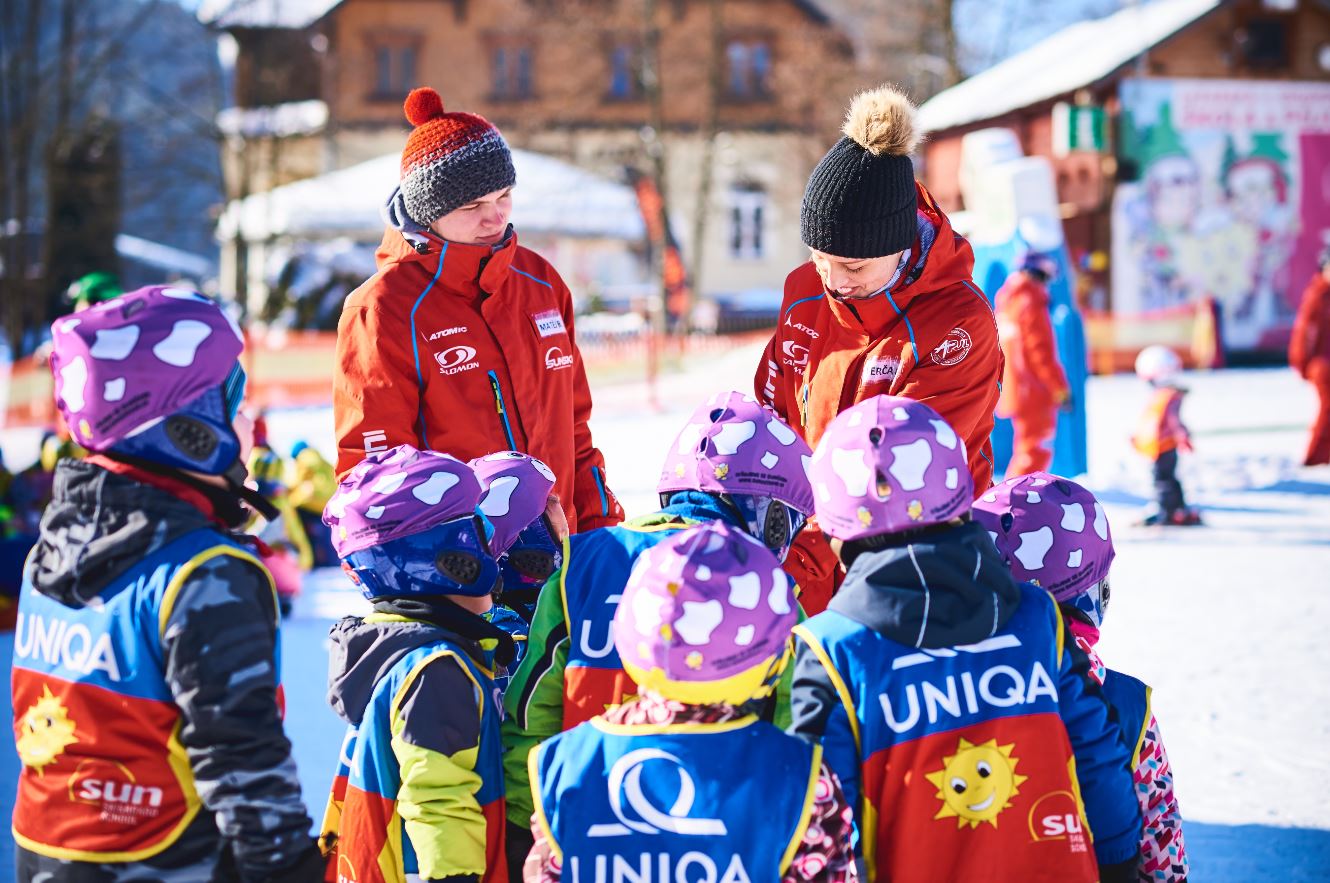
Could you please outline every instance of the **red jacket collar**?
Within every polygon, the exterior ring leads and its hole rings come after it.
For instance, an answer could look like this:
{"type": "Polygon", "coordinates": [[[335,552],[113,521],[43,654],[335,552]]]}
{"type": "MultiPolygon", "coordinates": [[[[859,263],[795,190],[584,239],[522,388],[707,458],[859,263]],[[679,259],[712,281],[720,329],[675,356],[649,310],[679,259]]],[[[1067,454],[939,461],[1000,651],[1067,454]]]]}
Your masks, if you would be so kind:
{"type": "Polygon", "coordinates": [[[499,246],[465,244],[443,240],[431,232],[415,235],[428,248],[422,253],[397,230],[389,227],[375,256],[380,270],[392,263],[417,263],[432,276],[437,275],[437,286],[452,293],[472,297],[482,292],[490,296],[498,291],[507,278],[518,246],[516,230],[499,246]],[[442,272],[439,268],[441,258],[443,262],[442,272]]]}

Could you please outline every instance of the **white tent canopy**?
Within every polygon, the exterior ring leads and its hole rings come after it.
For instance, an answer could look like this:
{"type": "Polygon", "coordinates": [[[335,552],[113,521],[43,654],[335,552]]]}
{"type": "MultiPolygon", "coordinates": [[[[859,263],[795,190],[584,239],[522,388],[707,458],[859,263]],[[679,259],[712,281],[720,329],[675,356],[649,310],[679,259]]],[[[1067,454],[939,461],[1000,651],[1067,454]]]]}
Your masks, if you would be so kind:
{"type": "Polygon", "coordinates": [[[919,109],[919,124],[924,131],[935,132],[990,119],[1080,89],[1102,80],[1164,40],[1222,5],[1226,0],[1158,0],[1152,3],[1129,6],[1106,18],[1073,24],[1026,50],[934,96],[919,109]]]}
{"type": "MultiPolygon", "coordinates": [[[[400,157],[395,152],[345,169],[299,181],[229,203],[219,221],[217,236],[229,240],[238,232],[250,242],[285,236],[308,238],[375,235],[383,226],[380,209],[399,180],[400,157]]],[[[556,159],[529,151],[513,150],[517,179],[512,220],[519,233],[630,240],[643,238],[644,227],[633,189],[556,159]]]]}

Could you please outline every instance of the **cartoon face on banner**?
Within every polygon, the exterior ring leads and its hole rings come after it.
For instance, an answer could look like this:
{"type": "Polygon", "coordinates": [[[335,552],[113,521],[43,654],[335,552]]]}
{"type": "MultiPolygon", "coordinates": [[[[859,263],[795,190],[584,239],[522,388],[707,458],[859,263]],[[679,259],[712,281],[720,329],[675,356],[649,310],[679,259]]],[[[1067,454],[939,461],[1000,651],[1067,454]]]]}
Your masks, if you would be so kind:
{"type": "Polygon", "coordinates": [[[1285,344],[1301,292],[1314,267],[1313,257],[1330,225],[1323,215],[1330,194],[1320,193],[1330,179],[1326,151],[1314,149],[1316,141],[1330,139],[1330,84],[1200,80],[1128,79],[1121,84],[1120,161],[1135,172],[1135,180],[1118,186],[1113,205],[1113,311],[1127,315],[1188,308],[1211,297],[1221,306],[1224,345],[1235,350],[1279,349],[1285,344]]]}

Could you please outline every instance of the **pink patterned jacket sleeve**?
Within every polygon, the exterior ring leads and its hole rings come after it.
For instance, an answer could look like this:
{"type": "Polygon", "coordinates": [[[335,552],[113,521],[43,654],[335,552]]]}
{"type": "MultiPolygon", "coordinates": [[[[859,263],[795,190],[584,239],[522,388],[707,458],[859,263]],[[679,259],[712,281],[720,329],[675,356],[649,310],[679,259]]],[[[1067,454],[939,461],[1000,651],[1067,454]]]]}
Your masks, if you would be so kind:
{"type": "MultiPolygon", "coordinates": [[[[1151,710],[1148,723],[1143,732],[1133,775],[1138,801],[1142,810],[1143,829],[1137,880],[1147,883],[1178,883],[1187,879],[1189,870],[1182,832],[1182,820],[1173,785],[1173,772],[1161,738],[1159,724],[1151,710]]],[[[1091,643],[1084,635],[1076,634],[1075,641],[1090,659],[1090,674],[1102,685],[1107,669],[1091,643]]]]}

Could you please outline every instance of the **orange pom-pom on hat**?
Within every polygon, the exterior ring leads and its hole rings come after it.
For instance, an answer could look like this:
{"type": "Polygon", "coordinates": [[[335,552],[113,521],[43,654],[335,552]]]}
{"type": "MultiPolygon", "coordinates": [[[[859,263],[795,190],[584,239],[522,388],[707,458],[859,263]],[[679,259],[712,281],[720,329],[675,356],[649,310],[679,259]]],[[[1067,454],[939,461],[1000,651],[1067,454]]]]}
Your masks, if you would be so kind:
{"type": "Polygon", "coordinates": [[[413,90],[404,101],[405,116],[414,128],[408,138],[401,160],[401,189],[406,209],[412,220],[425,227],[457,208],[488,194],[515,185],[515,173],[510,149],[496,127],[479,115],[461,112],[446,112],[441,96],[432,88],[422,87],[413,90]]]}

